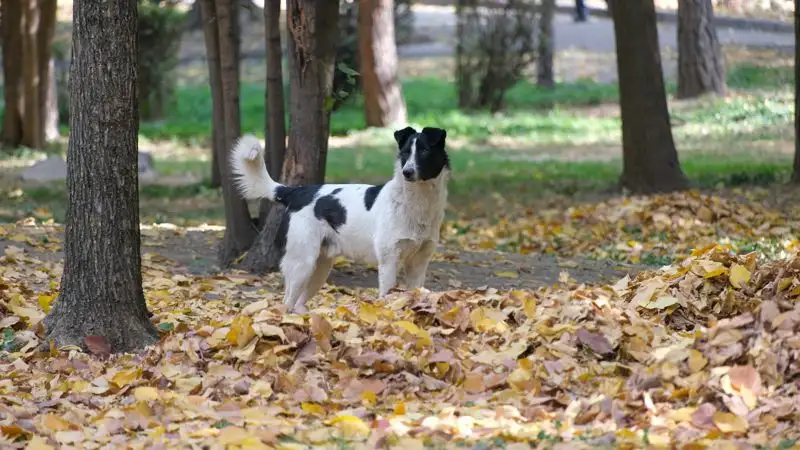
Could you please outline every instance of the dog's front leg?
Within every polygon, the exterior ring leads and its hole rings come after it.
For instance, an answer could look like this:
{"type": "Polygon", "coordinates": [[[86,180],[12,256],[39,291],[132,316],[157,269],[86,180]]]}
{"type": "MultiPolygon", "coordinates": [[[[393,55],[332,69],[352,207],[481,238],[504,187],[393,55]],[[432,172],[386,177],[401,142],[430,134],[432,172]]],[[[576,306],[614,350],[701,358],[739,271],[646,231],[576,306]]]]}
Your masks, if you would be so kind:
{"type": "Polygon", "coordinates": [[[378,255],[379,287],[379,297],[385,297],[389,292],[389,290],[396,286],[400,255],[399,249],[396,247],[387,247],[379,250],[378,255]]]}
{"type": "Polygon", "coordinates": [[[428,240],[424,242],[418,251],[406,261],[404,268],[407,288],[412,290],[423,287],[429,263],[436,249],[436,242],[428,240]]]}

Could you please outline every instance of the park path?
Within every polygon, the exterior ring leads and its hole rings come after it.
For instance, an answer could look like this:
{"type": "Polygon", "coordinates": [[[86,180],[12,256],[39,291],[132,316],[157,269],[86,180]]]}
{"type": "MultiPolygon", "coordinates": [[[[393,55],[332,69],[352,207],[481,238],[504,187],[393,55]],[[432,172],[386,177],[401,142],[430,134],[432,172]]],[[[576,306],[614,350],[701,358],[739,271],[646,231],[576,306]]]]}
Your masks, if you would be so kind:
{"type": "MultiPolygon", "coordinates": [[[[416,34],[428,37],[430,41],[404,45],[399,49],[400,57],[423,57],[446,56],[453,54],[455,41],[455,14],[454,7],[430,5],[414,5],[416,34]]],[[[574,23],[572,15],[561,10],[556,16],[554,26],[556,51],[579,50],[597,53],[615,53],[613,23],[609,18],[596,15],[587,23],[574,23]]],[[[756,28],[760,21],[749,21],[753,26],[747,27],[748,21],[740,18],[741,26],[718,26],[717,30],[721,44],[750,47],[794,48],[794,35],[784,27],[779,31],[773,31],[756,28]]],[[[661,20],[659,24],[659,39],[662,52],[677,49],[677,24],[671,21],[661,20]]],[[[575,3],[568,1],[558,1],[559,7],[568,8],[575,3]]],[[[603,2],[588,2],[589,6],[599,7],[603,2]]]]}

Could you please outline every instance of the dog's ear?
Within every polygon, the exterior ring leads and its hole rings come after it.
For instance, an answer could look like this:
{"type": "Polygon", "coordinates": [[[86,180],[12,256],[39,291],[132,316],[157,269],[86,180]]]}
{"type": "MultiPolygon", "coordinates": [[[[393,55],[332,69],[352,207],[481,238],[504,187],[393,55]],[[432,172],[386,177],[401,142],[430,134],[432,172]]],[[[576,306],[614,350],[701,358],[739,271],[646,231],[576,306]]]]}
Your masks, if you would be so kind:
{"type": "Polygon", "coordinates": [[[410,137],[417,133],[415,129],[411,127],[407,127],[403,129],[394,132],[394,137],[397,143],[399,148],[402,148],[410,137]]]}
{"type": "Polygon", "coordinates": [[[425,127],[421,132],[425,137],[429,145],[435,147],[444,146],[446,138],[446,130],[439,128],[425,127]]]}

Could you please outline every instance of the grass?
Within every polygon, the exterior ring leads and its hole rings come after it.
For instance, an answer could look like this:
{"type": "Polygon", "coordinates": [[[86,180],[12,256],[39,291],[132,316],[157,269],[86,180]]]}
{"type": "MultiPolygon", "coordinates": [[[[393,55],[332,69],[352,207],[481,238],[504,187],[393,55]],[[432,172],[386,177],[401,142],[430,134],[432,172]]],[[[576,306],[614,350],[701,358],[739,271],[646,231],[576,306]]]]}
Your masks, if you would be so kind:
{"type": "MultiPolygon", "coordinates": [[[[551,92],[523,82],[508,93],[508,109],[501,114],[458,111],[453,84],[433,78],[411,78],[403,86],[411,123],[447,127],[451,142],[454,173],[450,191],[453,210],[468,216],[479,216],[560,199],[615,190],[620,171],[620,121],[615,103],[618,93],[615,85],[583,82],[561,85],[551,92]]],[[[739,66],[728,70],[728,81],[732,94],[723,100],[710,98],[670,104],[673,130],[683,169],[694,185],[703,188],[782,182],[789,177],[791,152],[780,147],[793,138],[793,75],[790,68],[739,66]]],[[[178,223],[220,222],[223,214],[220,193],[203,183],[178,186],[141,186],[141,212],[146,221],[170,221],[178,223]]],[[[381,182],[391,175],[393,146],[386,130],[378,130],[355,142],[334,145],[328,157],[327,179],[332,182],[381,182]]],[[[204,145],[208,138],[211,109],[207,86],[185,86],[178,90],[177,110],[161,123],[142,123],[140,136],[152,140],[186,141],[204,145]]],[[[30,215],[64,221],[66,197],[62,184],[20,189],[13,181],[0,188],[0,221],[12,221],[30,215]]],[[[201,148],[175,155],[155,152],[156,166],[163,176],[194,174],[206,179],[209,169],[207,150],[201,148]]],[[[263,126],[263,87],[248,83],[242,86],[242,131],[259,134],[263,126]]],[[[360,97],[333,114],[332,129],[335,136],[365,130],[360,97]]],[[[32,152],[21,150],[0,157],[6,159],[32,157],[32,152]]]]}

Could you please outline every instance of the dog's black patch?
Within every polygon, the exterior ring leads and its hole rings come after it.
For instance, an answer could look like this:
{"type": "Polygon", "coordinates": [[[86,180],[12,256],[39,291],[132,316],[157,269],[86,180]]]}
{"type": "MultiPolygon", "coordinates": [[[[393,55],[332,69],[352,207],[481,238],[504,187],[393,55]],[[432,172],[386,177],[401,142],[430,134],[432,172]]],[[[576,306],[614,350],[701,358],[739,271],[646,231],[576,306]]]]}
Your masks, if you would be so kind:
{"type": "Polygon", "coordinates": [[[290,224],[291,214],[287,208],[281,216],[281,222],[280,222],[274,238],[276,247],[278,250],[281,261],[285,255],[288,236],[289,224],[290,224]]]}
{"type": "Polygon", "coordinates": [[[333,190],[330,195],[335,195],[342,191],[342,188],[337,188],[333,190]]]}
{"type": "Polygon", "coordinates": [[[371,186],[365,190],[364,203],[367,211],[370,211],[373,206],[375,202],[377,197],[384,186],[384,184],[379,184],[381,185],[371,186]]]}
{"type": "Polygon", "coordinates": [[[327,195],[318,199],[314,207],[314,213],[316,218],[326,221],[336,232],[344,224],[346,223],[347,212],[339,200],[335,197],[331,195],[327,195]]]}
{"type": "Polygon", "coordinates": [[[285,186],[281,185],[275,189],[275,199],[287,207],[290,212],[296,212],[312,203],[322,187],[322,185],[290,186],[285,186]]]}

